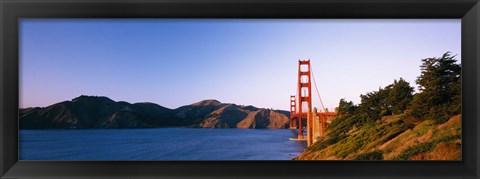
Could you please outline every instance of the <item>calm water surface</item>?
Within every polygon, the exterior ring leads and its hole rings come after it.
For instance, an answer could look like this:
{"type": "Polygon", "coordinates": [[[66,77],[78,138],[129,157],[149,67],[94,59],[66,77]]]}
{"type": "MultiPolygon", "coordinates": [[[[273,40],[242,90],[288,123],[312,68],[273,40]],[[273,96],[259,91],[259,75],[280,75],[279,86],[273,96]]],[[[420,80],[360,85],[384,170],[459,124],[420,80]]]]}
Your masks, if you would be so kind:
{"type": "Polygon", "coordinates": [[[112,129],[58,130],[20,130],[19,140],[20,160],[289,160],[298,155],[305,149],[306,143],[287,140],[291,137],[296,137],[296,133],[292,130],[284,129],[213,129],[191,128],[159,128],[155,129],[112,129]]]}

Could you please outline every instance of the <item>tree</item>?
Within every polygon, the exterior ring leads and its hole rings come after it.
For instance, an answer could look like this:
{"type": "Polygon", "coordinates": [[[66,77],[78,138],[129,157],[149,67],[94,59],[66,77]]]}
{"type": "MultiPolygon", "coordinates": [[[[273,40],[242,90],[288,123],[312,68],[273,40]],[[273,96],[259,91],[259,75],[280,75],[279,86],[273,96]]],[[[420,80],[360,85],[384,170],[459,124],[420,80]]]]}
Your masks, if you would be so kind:
{"type": "Polygon", "coordinates": [[[339,103],[338,107],[337,108],[337,112],[339,115],[348,114],[353,114],[354,111],[356,107],[353,103],[352,101],[347,102],[344,98],[342,98],[339,103]]]}
{"type": "Polygon", "coordinates": [[[359,105],[359,111],[364,118],[364,121],[370,121],[379,119],[384,116],[388,115],[405,113],[404,112],[410,104],[413,98],[413,87],[401,77],[399,81],[395,80],[393,81],[395,82],[383,88],[380,87],[378,91],[369,92],[364,95],[360,95],[361,99],[361,103],[359,105]]]}
{"type": "Polygon", "coordinates": [[[390,106],[388,102],[389,94],[391,90],[391,85],[388,86],[384,88],[381,88],[380,87],[378,91],[369,92],[364,95],[360,95],[361,100],[361,104],[359,106],[359,112],[363,114],[365,122],[366,121],[376,120],[386,115],[391,114],[391,110],[390,106]]]}
{"type": "Polygon", "coordinates": [[[421,75],[417,78],[416,82],[419,87],[420,93],[416,94],[412,102],[412,113],[415,117],[434,120],[440,123],[446,121],[450,115],[461,114],[461,68],[460,64],[457,64],[456,56],[451,56],[450,52],[446,52],[442,57],[438,58],[435,57],[431,58],[422,59],[421,71],[421,75]]]}
{"type": "Polygon", "coordinates": [[[389,105],[393,114],[399,114],[404,113],[404,112],[410,104],[413,98],[413,86],[412,88],[408,82],[407,82],[402,78],[399,79],[401,80],[394,80],[394,83],[391,85],[389,93],[388,102],[389,105]]]}

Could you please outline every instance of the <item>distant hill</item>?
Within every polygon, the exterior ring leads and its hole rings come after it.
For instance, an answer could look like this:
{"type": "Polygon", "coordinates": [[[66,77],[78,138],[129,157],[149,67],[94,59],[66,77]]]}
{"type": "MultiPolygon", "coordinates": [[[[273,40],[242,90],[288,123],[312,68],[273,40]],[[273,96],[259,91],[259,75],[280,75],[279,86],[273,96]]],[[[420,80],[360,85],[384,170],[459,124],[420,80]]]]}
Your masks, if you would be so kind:
{"type": "Polygon", "coordinates": [[[153,103],[130,103],[121,101],[117,102],[106,97],[88,96],[83,95],[69,101],[65,101],[42,108],[41,107],[20,109],[19,114],[21,129],[71,129],[76,128],[80,129],[99,128],[143,128],[166,127],[191,127],[216,128],[286,128],[288,125],[289,112],[285,111],[260,108],[252,106],[246,106],[222,103],[216,100],[206,100],[174,109],[169,109],[153,103]]]}
{"type": "Polygon", "coordinates": [[[208,114],[205,119],[200,122],[199,126],[209,128],[286,128],[289,122],[289,118],[288,116],[277,111],[266,109],[261,109],[250,106],[240,106],[233,104],[228,104],[223,106],[208,114]]]}

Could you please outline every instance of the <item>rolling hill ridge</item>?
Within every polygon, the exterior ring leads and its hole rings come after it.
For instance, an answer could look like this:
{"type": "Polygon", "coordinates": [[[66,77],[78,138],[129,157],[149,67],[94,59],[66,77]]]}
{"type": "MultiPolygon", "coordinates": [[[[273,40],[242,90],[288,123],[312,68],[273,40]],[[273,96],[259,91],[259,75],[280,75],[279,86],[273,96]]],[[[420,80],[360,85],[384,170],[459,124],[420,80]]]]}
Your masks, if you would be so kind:
{"type": "Polygon", "coordinates": [[[90,96],[83,95],[69,101],[65,101],[42,108],[39,107],[19,109],[20,129],[80,129],[103,128],[144,128],[167,127],[188,127],[211,128],[269,128],[276,129],[288,127],[289,116],[289,112],[280,110],[274,110],[226,103],[222,103],[216,100],[206,100],[172,109],[167,108],[154,103],[136,103],[132,104],[124,101],[114,101],[106,97],[90,96]]]}

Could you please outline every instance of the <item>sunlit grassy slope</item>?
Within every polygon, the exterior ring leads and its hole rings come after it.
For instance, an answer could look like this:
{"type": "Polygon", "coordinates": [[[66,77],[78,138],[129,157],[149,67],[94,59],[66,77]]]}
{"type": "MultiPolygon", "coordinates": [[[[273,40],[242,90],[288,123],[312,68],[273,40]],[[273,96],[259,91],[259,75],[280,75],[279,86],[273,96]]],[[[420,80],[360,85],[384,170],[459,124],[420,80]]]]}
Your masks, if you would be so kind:
{"type": "MultiPolygon", "coordinates": [[[[293,159],[298,160],[461,160],[461,115],[457,115],[450,118],[447,122],[437,125],[434,121],[428,120],[421,122],[410,121],[402,119],[402,115],[394,115],[385,117],[375,123],[358,128],[351,129],[345,137],[334,139],[327,137],[323,137],[320,141],[309,147],[299,156],[293,159]]],[[[326,131],[328,133],[333,131],[326,131]]]]}

